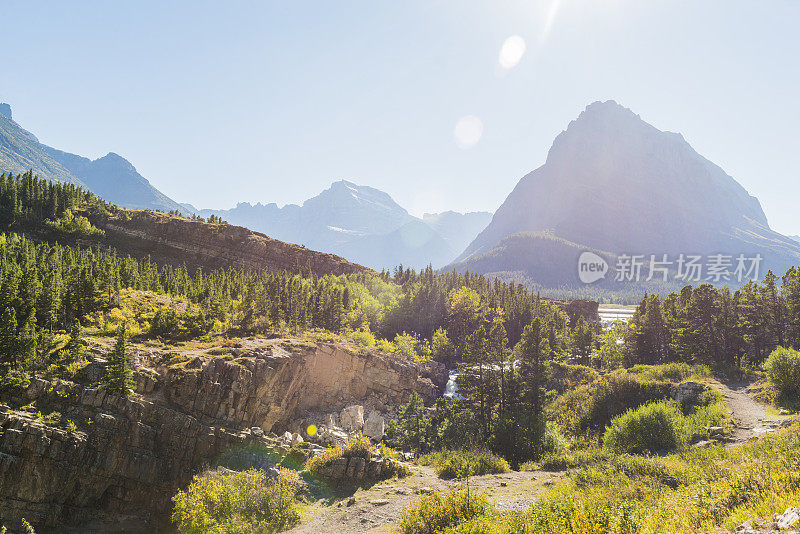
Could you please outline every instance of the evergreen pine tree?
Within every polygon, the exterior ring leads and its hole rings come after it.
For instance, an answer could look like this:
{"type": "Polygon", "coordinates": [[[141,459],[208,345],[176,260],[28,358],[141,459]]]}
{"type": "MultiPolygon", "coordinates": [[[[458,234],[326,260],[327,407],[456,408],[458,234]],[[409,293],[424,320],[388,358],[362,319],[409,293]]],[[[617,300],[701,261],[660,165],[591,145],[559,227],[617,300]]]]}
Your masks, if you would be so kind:
{"type": "Polygon", "coordinates": [[[15,311],[13,307],[8,307],[4,310],[0,324],[0,363],[7,364],[13,368],[17,366],[18,362],[18,337],[16,315],[15,311]]]}
{"type": "Polygon", "coordinates": [[[135,383],[126,352],[126,328],[123,323],[118,329],[116,342],[114,350],[108,357],[106,373],[101,382],[101,386],[111,393],[122,396],[128,396],[135,385],[135,383]]]}

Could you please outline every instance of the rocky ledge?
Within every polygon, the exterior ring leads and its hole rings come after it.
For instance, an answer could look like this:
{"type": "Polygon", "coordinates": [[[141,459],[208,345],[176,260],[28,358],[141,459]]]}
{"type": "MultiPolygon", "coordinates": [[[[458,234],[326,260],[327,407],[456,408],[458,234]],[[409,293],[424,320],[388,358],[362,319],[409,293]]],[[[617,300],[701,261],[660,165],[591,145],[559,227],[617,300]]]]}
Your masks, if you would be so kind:
{"type": "MultiPolygon", "coordinates": [[[[153,532],[169,515],[172,495],[202,469],[232,447],[256,441],[268,446],[275,443],[275,433],[304,427],[306,421],[322,421],[333,413],[335,422],[354,430],[364,430],[363,406],[368,406],[371,429],[381,425],[377,418],[390,412],[414,391],[431,401],[440,388],[430,380],[431,369],[368,350],[355,351],[333,344],[264,340],[222,357],[190,356],[177,365],[168,365],[159,354],[143,355],[137,382],[138,394],[131,398],[113,396],[99,389],[69,382],[34,379],[28,388],[6,399],[9,406],[0,405],[0,524],[19,529],[23,517],[41,532],[53,531],[64,532],[68,526],[80,526],[80,532],[153,532]],[[59,413],[66,425],[47,421],[39,412],[59,413]]],[[[365,474],[377,468],[364,465],[365,474]]]]}

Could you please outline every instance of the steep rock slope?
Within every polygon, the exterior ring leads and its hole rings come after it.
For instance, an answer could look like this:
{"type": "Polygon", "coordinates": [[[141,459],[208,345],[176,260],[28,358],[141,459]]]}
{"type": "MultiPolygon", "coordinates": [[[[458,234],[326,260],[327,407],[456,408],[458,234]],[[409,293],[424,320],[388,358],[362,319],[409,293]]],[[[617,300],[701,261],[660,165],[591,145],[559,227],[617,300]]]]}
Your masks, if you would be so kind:
{"type": "MultiPolygon", "coordinates": [[[[506,243],[497,248],[504,238],[523,232],[546,233],[578,246],[619,254],[760,254],[764,257],[763,272],[770,267],[779,272],[800,261],[800,249],[796,242],[771,230],[759,202],[719,167],[701,156],[678,134],[660,131],[629,110],[611,101],[593,103],[555,139],[544,165],[522,178],[488,225],[459,257],[454,266],[460,269],[476,269],[480,272],[520,270],[533,279],[569,285],[574,282],[578,254],[569,262],[546,265],[528,264],[506,243]]],[[[534,254],[539,240],[530,243],[534,254]]]]}
{"type": "Polygon", "coordinates": [[[193,213],[184,206],[177,203],[152,186],[148,180],[141,176],[130,162],[121,156],[113,152],[94,160],[45,146],[45,151],[81,181],[91,191],[108,201],[124,207],[136,209],[156,209],[167,211],[177,210],[185,214],[193,213]]]}
{"type": "Polygon", "coordinates": [[[11,107],[3,103],[0,112],[0,169],[6,172],[23,173],[32,169],[34,173],[42,177],[57,181],[72,183],[85,187],[83,183],[48,153],[45,146],[40,144],[37,138],[13,121],[11,107]]]}
{"type": "Polygon", "coordinates": [[[110,153],[103,157],[93,160],[73,154],[61,151],[40,143],[36,137],[13,121],[11,109],[8,104],[1,104],[0,109],[0,170],[21,173],[31,170],[40,177],[52,180],[74,183],[90,190],[108,201],[124,207],[142,209],[147,208],[167,211],[178,210],[186,214],[191,214],[188,208],[177,203],[162,193],[136,171],[132,164],[118,154],[110,153]]]}

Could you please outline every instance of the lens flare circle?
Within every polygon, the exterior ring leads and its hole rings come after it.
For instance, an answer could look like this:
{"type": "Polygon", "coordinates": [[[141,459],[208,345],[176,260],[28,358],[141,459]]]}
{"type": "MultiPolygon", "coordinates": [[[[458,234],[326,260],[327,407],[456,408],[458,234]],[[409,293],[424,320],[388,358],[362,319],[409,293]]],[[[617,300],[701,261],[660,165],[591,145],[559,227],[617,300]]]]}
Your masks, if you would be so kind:
{"type": "Polygon", "coordinates": [[[483,131],[483,123],[479,118],[473,115],[468,115],[459,119],[454,129],[454,137],[457,144],[460,148],[465,149],[473,147],[481,138],[483,131]]]}
{"type": "Polygon", "coordinates": [[[500,66],[505,69],[510,69],[514,67],[520,62],[526,51],[526,44],[524,39],[518,35],[514,35],[507,38],[501,47],[498,60],[500,66]]]}

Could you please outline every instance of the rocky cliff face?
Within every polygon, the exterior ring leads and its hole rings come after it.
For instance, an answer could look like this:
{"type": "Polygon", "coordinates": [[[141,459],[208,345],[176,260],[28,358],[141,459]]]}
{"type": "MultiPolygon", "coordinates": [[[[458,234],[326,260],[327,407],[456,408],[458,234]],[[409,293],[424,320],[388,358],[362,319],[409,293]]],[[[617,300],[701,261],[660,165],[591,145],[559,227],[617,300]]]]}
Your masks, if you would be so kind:
{"type": "Polygon", "coordinates": [[[63,531],[75,525],[79,532],[154,532],[170,512],[172,494],[225,450],[249,442],[270,442],[265,433],[281,431],[312,421],[324,422],[324,413],[339,410],[353,402],[386,408],[404,401],[413,390],[432,400],[438,389],[419,366],[370,351],[353,352],[336,345],[288,342],[284,341],[259,342],[225,357],[190,356],[177,364],[166,354],[152,354],[142,357],[136,397],[127,399],[106,394],[103,390],[66,382],[51,383],[38,378],[25,390],[8,399],[10,406],[0,405],[0,523],[17,528],[24,517],[41,531],[63,531]],[[44,423],[32,413],[59,411],[63,420],[73,421],[78,428],[71,430],[44,423]]]}
{"type": "Polygon", "coordinates": [[[382,407],[395,406],[406,401],[413,390],[430,401],[437,395],[437,387],[416,364],[385,355],[365,350],[353,352],[331,344],[293,344],[271,343],[266,345],[236,350],[242,355],[233,360],[218,357],[207,361],[194,371],[161,369],[157,388],[161,387],[168,402],[209,425],[222,421],[242,427],[258,426],[266,432],[282,432],[288,430],[302,430],[295,425],[299,419],[317,414],[336,412],[349,405],[364,402],[382,407]]]}

